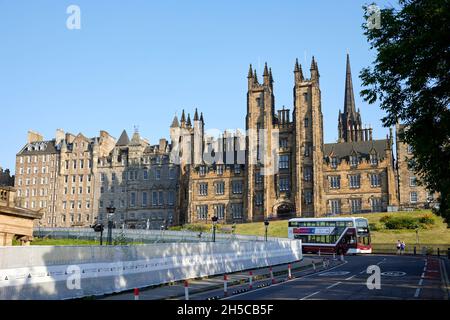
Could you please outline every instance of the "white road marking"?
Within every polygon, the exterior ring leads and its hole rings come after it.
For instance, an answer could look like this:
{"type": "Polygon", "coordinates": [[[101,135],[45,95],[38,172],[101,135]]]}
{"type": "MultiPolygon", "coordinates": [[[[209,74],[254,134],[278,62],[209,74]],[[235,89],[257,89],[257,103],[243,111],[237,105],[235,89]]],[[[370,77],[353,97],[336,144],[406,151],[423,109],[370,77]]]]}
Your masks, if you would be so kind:
{"type": "Polygon", "coordinates": [[[327,289],[331,289],[333,287],[338,285],[342,283],[343,282],[338,282],[336,283],[335,283],[326,288],[327,289]]]}
{"type": "Polygon", "coordinates": [[[421,278],[425,278],[425,275],[426,274],[422,273],[421,278]]]}
{"type": "Polygon", "coordinates": [[[359,273],[361,274],[368,272],[366,271],[368,270],[364,270],[359,273]]]}
{"type": "Polygon", "coordinates": [[[347,278],[344,280],[350,280],[356,276],[357,275],[353,275],[353,276],[347,278]]]}
{"type": "Polygon", "coordinates": [[[426,271],[426,267],[424,267],[423,271],[425,272],[426,271]]]}
{"type": "MultiPolygon", "coordinates": [[[[278,282],[278,283],[265,287],[254,289],[250,291],[239,294],[233,295],[222,299],[222,300],[226,300],[240,296],[267,289],[280,285],[285,284],[282,282],[278,282]]],[[[315,275],[319,275],[322,273],[335,269],[344,265],[348,263],[348,261],[343,261],[345,262],[341,264],[331,268],[317,273],[313,273],[302,277],[292,279],[288,282],[295,282],[315,275]]]]}
{"type": "Polygon", "coordinates": [[[423,279],[420,279],[419,284],[419,286],[422,286],[423,282],[423,279]]]}
{"type": "Polygon", "coordinates": [[[414,298],[418,298],[420,293],[421,288],[417,288],[415,294],[414,293],[414,298]]]}
{"type": "Polygon", "coordinates": [[[384,259],[378,262],[377,265],[379,265],[385,261],[386,261],[386,258],[384,258],[384,259]]]}
{"type": "Polygon", "coordinates": [[[319,291],[316,292],[311,294],[299,300],[305,300],[321,292],[319,291]]]}

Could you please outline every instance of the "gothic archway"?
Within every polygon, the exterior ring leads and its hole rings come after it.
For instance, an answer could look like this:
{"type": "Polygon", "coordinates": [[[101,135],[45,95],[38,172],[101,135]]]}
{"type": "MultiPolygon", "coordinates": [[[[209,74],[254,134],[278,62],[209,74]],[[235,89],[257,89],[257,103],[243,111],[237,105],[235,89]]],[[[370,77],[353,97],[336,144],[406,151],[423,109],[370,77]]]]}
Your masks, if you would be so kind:
{"type": "Polygon", "coordinates": [[[295,211],[294,207],[291,203],[287,202],[283,202],[276,206],[275,210],[273,211],[275,212],[277,217],[282,219],[285,218],[289,218],[295,215],[295,211]]]}

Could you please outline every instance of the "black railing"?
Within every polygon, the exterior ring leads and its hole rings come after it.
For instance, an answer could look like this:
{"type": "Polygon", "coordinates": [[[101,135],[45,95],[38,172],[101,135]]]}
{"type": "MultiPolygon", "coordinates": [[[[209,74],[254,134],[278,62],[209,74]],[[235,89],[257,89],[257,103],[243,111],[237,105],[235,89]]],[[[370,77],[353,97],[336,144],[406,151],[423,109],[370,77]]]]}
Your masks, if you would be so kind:
{"type": "Polygon", "coordinates": [[[396,254],[419,255],[426,255],[443,256],[447,256],[448,251],[450,247],[450,244],[407,244],[404,251],[397,250],[396,243],[392,243],[388,244],[372,244],[372,250],[374,254],[396,254]]]}

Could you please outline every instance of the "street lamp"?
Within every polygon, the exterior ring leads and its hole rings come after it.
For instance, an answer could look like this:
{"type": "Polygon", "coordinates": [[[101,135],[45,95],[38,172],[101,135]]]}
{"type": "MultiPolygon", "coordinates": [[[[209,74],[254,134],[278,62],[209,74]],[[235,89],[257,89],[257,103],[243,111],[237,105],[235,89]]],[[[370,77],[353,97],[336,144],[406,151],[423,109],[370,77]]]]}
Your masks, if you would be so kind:
{"type": "Polygon", "coordinates": [[[267,218],[264,220],[265,230],[265,241],[267,241],[268,229],[269,224],[269,220],[267,218]]]}
{"type": "Polygon", "coordinates": [[[112,245],[112,235],[113,221],[112,219],[114,215],[114,213],[116,209],[114,206],[111,205],[106,208],[106,209],[108,213],[108,234],[107,243],[108,245],[112,245]]]}
{"type": "Polygon", "coordinates": [[[218,217],[217,216],[213,216],[211,219],[213,223],[213,242],[215,242],[216,238],[216,226],[218,219],[218,217]]]}

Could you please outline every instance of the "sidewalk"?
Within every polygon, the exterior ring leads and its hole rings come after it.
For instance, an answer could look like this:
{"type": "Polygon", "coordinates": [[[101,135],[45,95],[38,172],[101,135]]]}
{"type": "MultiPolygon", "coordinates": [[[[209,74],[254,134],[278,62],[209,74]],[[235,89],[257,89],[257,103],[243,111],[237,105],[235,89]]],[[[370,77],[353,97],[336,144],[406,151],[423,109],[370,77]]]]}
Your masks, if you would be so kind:
{"type": "MultiPolygon", "coordinates": [[[[169,299],[184,298],[185,290],[183,281],[176,283],[143,289],[140,290],[139,297],[140,300],[154,300],[169,299]]],[[[206,278],[189,280],[189,292],[190,296],[203,292],[223,288],[223,274],[206,278]]],[[[292,273],[307,269],[312,269],[312,263],[314,262],[318,269],[323,267],[323,257],[318,257],[314,258],[308,257],[298,262],[291,263],[292,273]]],[[[232,292],[230,287],[241,284],[248,283],[250,270],[228,274],[228,286],[232,292]]],[[[270,279],[270,272],[268,266],[263,268],[255,269],[251,270],[253,274],[253,280],[256,287],[257,281],[265,279],[270,279]]],[[[99,297],[95,299],[116,300],[134,300],[134,293],[131,291],[99,297]]],[[[272,267],[274,277],[281,276],[286,278],[287,274],[287,264],[272,267]]],[[[332,258],[329,262],[333,263],[332,258]]]]}

